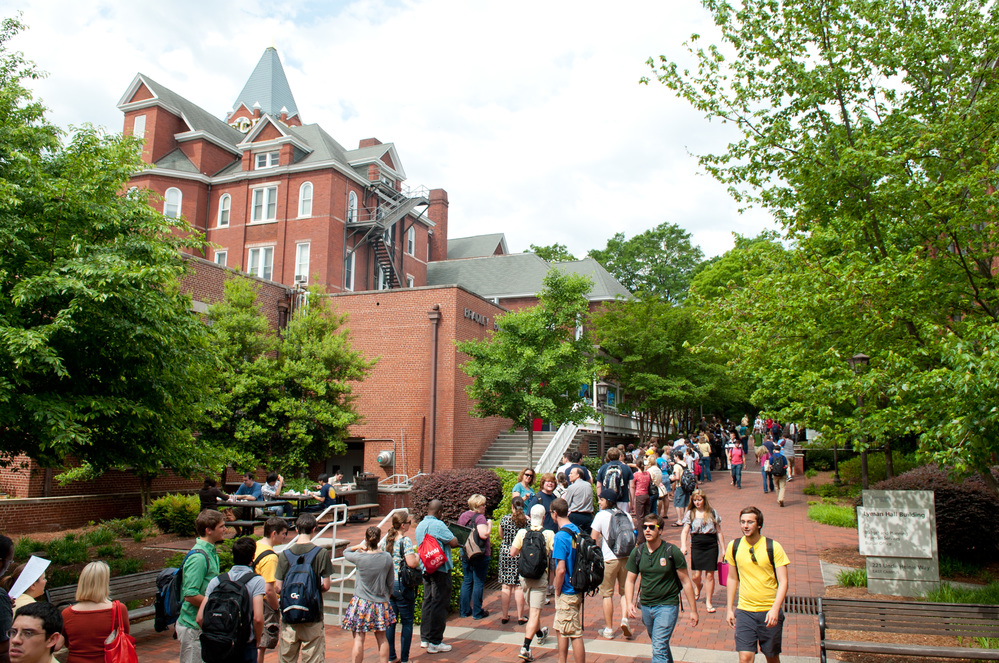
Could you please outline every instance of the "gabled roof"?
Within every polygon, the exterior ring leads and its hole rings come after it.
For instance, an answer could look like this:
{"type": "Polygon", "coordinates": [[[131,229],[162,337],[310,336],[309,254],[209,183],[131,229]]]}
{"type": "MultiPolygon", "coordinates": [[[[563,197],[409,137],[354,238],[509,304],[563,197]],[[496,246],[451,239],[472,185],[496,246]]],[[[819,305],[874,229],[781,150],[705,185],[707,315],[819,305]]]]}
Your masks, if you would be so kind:
{"type": "Polygon", "coordinates": [[[280,116],[282,108],[286,109],[288,117],[296,116],[299,112],[278,54],[274,47],[267,47],[233,105],[234,111],[241,103],[251,110],[255,103],[259,103],[261,113],[269,114],[276,117],[280,116]]]}
{"type": "Polygon", "coordinates": [[[493,256],[498,246],[504,255],[508,252],[504,233],[489,234],[462,238],[449,239],[447,245],[447,259],[450,260],[493,256]]]}
{"type": "Polygon", "coordinates": [[[156,161],[154,165],[158,168],[184,172],[199,173],[199,171],[192,161],[178,147],[156,161]]]}
{"type": "Polygon", "coordinates": [[[229,145],[234,152],[239,153],[235,147],[243,138],[243,134],[180,95],[154,81],[139,72],[118,104],[118,108],[123,111],[133,108],[158,105],[179,116],[188,126],[192,132],[204,132],[217,139],[217,142],[229,145]],[[153,94],[153,98],[134,102],[130,101],[142,84],[153,94]]]}
{"type": "Polygon", "coordinates": [[[550,269],[550,265],[535,254],[528,253],[493,256],[432,262],[427,265],[427,285],[460,285],[485,298],[519,296],[531,296],[541,290],[543,278],[550,269]]]}
{"type": "Polygon", "coordinates": [[[379,143],[381,144],[367,146],[348,151],[346,155],[349,164],[359,172],[366,171],[358,166],[378,162],[382,168],[387,168],[396,174],[402,179],[406,179],[406,175],[395,147],[393,143],[379,143]],[[381,158],[387,154],[391,166],[381,158]]]}
{"type": "Polygon", "coordinates": [[[274,139],[261,140],[260,143],[283,142],[290,142],[304,152],[311,152],[312,148],[307,141],[303,141],[290,127],[282,123],[272,115],[264,114],[246,135],[238,146],[245,149],[250,147],[255,143],[258,136],[263,132],[266,127],[271,126],[279,132],[280,138],[274,139]]]}
{"type": "Polygon", "coordinates": [[[589,300],[615,300],[618,296],[628,299],[632,298],[631,293],[597,261],[591,258],[585,258],[577,261],[554,263],[553,266],[564,273],[574,273],[589,277],[593,282],[593,286],[588,296],[589,300]]]}

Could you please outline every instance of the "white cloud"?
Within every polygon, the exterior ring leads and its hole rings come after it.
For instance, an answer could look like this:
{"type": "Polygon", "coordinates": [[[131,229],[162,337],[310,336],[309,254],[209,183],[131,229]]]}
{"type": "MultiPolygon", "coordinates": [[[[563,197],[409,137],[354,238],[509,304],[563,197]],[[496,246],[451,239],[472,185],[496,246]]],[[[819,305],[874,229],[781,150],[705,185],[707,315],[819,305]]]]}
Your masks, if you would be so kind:
{"type": "MultiPolygon", "coordinates": [[[[121,116],[114,106],[138,70],[221,117],[228,111],[265,47],[276,44],[304,121],[318,123],[347,148],[370,135],[396,144],[411,183],[449,190],[451,236],[503,231],[514,252],[533,244],[565,243],[578,256],[603,245],[617,231],[631,236],[666,220],[688,229],[708,256],[730,248],[732,232],[753,235],[771,224],[764,212],[740,216],[722,186],[699,172],[693,152],[722,149],[731,134],[722,125],[711,124],[660,84],[638,85],[649,56],[683,57],[681,42],[693,32],[711,33],[706,16],[694,0],[632,2],[614,11],[597,2],[461,2],[445,0],[270,3],[212,3],[183,0],[167,3],[84,0],[35,3],[23,13],[30,27],[13,44],[51,75],[35,86],[58,125],[93,123],[120,131],[121,116]]],[[[16,5],[0,0],[0,13],[14,15],[16,5]]]]}

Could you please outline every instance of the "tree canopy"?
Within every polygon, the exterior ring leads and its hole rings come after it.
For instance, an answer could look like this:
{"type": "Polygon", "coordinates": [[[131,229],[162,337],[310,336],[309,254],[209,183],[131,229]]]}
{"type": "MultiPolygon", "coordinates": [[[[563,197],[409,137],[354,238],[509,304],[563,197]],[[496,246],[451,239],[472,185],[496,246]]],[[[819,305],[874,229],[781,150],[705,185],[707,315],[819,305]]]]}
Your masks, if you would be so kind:
{"type": "Polygon", "coordinates": [[[569,251],[566,245],[557,243],[547,246],[538,246],[531,243],[530,249],[523,251],[526,253],[534,253],[547,262],[567,262],[577,260],[569,251]]]}
{"type": "Polygon", "coordinates": [[[675,303],[682,301],[686,295],[690,279],[703,257],[701,249],[691,244],[690,233],[671,223],[663,223],[626,240],[624,233],[616,233],[607,243],[605,249],[589,251],[588,255],[599,263],[633,294],[656,297],[675,303]]]}
{"type": "Polygon", "coordinates": [[[218,398],[202,437],[228,449],[228,462],[248,468],[263,466],[303,471],[312,462],[345,452],[349,426],[362,420],[354,405],[353,385],[364,379],[374,362],[369,362],[350,345],[345,316],[335,313],[319,288],[310,290],[307,305],[297,310],[279,337],[271,328],[256,302],[256,286],[246,279],[227,279],[224,300],[210,307],[207,314],[222,358],[218,398]]]}
{"type": "Polygon", "coordinates": [[[881,441],[908,434],[919,434],[923,457],[950,465],[958,472],[977,471],[993,490],[999,490],[988,468],[999,451],[999,410],[978,400],[995,394],[996,355],[991,351],[999,315],[994,209],[995,173],[999,158],[999,93],[996,45],[999,41],[998,5],[982,0],[943,0],[928,2],[846,0],[818,3],[744,0],[739,5],[703,0],[720,33],[720,44],[701,47],[695,34],[687,44],[694,64],[686,69],[666,55],[649,62],[657,79],[711,118],[734,124],[742,135],[723,152],[701,155],[699,163],[741,201],[767,207],[784,227],[787,252],[763,251],[764,273],[712,307],[718,332],[760,380],[754,401],[779,404],[782,416],[810,424],[833,436],[881,441]],[[846,359],[861,352],[871,357],[870,368],[858,377],[850,369],[846,359]],[[862,431],[855,397],[866,396],[862,431]]]}
{"type": "Polygon", "coordinates": [[[466,391],[475,402],[474,417],[498,416],[511,419],[515,426],[526,426],[528,433],[528,462],[533,465],[533,419],[538,418],[558,424],[570,422],[579,423],[596,414],[594,410],[580,395],[581,388],[592,383],[594,376],[594,348],[586,335],[576,333],[588,311],[587,293],[593,283],[586,277],[553,269],[545,276],[538,306],[504,314],[497,319],[498,329],[488,338],[455,343],[458,350],[469,357],[460,368],[474,380],[466,391]]]}
{"type": "Polygon", "coordinates": [[[24,85],[40,75],[32,64],[6,46],[22,26],[16,19],[5,19],[0,30],[0,395],[0,454],[5,461],[22,452],[52,468],[71,456],[82,464],[69,477],[89,476],[111,468],[131,467],[147,479],[169,466],[184,474],[213,464],[217,460],[210,445],[196,444],[191,431],[207,395],[205,383],[215,364],[205,327],[191,312],[191,301],[177,290],[185,266],[178,249],[199,246],[200,239],[182,219],[168,219],[151,209],[144,193],[122,195],[130,176],[139,166],[137,143],[130,138],[105,134],[91,127],[78,128],[67,143],[62,132],[46,120],[42,106],[24,85]]]}

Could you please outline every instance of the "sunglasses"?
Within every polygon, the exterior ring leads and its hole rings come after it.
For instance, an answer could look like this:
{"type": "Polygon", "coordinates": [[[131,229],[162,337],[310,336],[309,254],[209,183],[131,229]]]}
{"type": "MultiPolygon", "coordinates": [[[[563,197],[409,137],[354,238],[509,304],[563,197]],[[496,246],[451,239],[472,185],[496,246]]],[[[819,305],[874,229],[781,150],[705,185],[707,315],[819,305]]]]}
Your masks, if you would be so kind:
{"type": "Polygon", "coordinates": [[[750,556],[752,561],[754,564],[758,565],[758,562],[755,553],[754,547],[751,546],[749,549],[750,556]]]}
{"type": "Polygon", "coordinates": [[[525,474],[524,477],[530,479],[532,479],[536,476],[532,474],[525,474]]]}
{"type": "Polygon", "coordinates": [[[643,530],[656,530],[658,529],[658,525],[652,524],[644,524],[643,526],[643,530]]]}

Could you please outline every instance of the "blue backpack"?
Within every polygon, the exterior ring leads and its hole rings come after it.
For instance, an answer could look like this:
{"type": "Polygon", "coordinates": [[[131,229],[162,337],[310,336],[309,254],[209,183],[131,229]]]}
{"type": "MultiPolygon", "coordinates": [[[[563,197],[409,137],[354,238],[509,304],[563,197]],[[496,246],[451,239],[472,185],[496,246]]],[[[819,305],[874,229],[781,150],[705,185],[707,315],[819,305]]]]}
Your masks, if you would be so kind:
{"type": "Polygon", "coordinates": [[[288,549],[282,551],[290,566],[283,579],[279,604],[282,621],[289,624],[316,623],[323,619],[322,597],[317,576],[312,565],[313,561],[322,549],[316,546],[305,554],[296,556],[288,549]]]}

